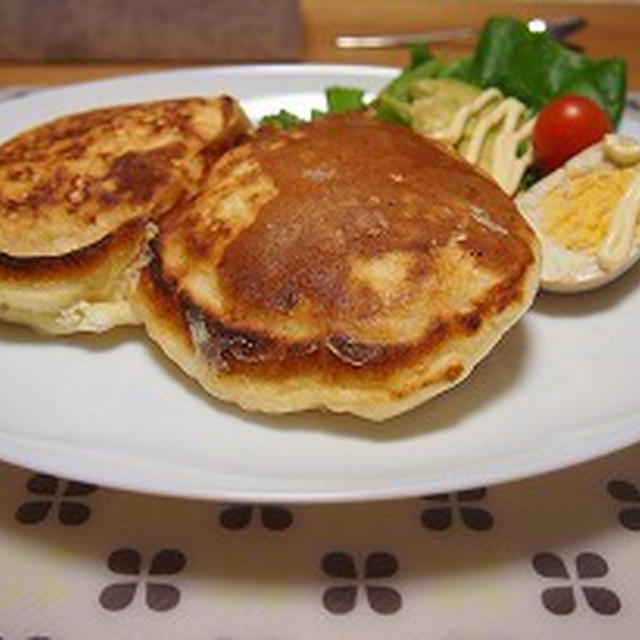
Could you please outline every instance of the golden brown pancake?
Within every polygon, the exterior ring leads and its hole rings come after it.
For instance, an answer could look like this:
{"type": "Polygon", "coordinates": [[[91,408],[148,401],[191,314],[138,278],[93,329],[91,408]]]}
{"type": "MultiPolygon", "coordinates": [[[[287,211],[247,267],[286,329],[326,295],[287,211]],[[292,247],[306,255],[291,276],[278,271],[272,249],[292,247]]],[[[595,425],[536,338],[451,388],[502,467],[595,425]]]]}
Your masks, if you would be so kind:
{"type": "Polygon", "coordinates": [[[493,182],[463,160],[405,128],[359,113],[324,118],[291,130],[263,130],[253,140],[228,152],[213,166],[197,196],[162,219],[132,302],[149,334],[176,363],[214,395],[252,410],[279,413],[319,407],[381,420],[406,410],[461,381],[530,305],[539,281],[539,253],[536,238],[509,198],[493,182]]]}
{"type": "Polygon", "coordinates": [[[100,109],[61,118],[21,134],[0,146],[0,318],[23,323],[47,332],[102,331],[114,325],[137,322],[126,300],[146,245],[149,222],[157,220],[194,191],[213,161],[247,134],[249,123],[236,102],[227,96],[206,99],[198,97],[100,109]]]}

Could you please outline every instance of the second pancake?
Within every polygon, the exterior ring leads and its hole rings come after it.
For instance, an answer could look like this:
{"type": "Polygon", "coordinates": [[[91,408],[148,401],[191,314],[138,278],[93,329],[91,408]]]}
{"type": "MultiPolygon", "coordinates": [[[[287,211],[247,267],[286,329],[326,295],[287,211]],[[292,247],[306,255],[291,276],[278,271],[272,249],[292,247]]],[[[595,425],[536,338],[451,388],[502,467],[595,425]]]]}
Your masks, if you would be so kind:
{"type": "Polygon", "coordinates": [[[528,307],[537,289],[539,266],[538,244],[531,229],[496,184],[459,158],[403,127],[357,113],[326,118],[288,131],[266,131],[222,157],[209,174],[197,198],[162,220],[133,302],[148,331],[170,357],[214,395],[250,409],[279,413],[317,407],[349,412],[373,419],[383,419],[407,410],[462,380],[528,307]]]}
{"type": "Polygon", "coordinates": [[[196,190],[203,174],[213,161],[247,133],[250,125],[235,100],[225,96],[210,98],[196,97],[106,108],[71,115],[43,124],[0,145],[0,318],[29,325],[45,332],[103,331],[115,325],[137,322],[126,300],[145,249],[149,222],[155,221],[196,190]]]}

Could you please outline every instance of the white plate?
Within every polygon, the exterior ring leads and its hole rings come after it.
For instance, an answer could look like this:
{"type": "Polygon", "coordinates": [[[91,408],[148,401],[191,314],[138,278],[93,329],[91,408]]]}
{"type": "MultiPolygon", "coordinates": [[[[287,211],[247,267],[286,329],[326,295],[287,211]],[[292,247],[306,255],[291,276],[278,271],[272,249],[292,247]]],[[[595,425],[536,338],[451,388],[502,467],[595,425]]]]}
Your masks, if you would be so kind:
{"type": "MultiPolygon", "coordinates": [[[[316,412],[277,418],[248,414],[211,399],[162,357],[137,328],[103,336],[48,340],[22,328],[0,325],[0,458],[33,468],[109,486],[171,495],[232,500],[298,501],[339,501],[408,496],[485,485],[552,470],[595,457],[640,440],[640,395],[638,391],[640,294],[640,268],[599,292],[573,297],[541,296],[534,307],[463,384],[421,408],[382,425],[316,412]]],[[[0,105],[0,139],[54,116],[101,105],[183,95],[228,92],[239,98],[253,117],[285,107],[305,115],[312,106],[323,107],[322,89],[333,83],[357,85],[373,92],[397,72],[386,68],[316,65],[198,69],[120,78],[44,92],[0,105]]],[[[640,125],[626,117],[625,130],[640,136],[640,125]]]]}

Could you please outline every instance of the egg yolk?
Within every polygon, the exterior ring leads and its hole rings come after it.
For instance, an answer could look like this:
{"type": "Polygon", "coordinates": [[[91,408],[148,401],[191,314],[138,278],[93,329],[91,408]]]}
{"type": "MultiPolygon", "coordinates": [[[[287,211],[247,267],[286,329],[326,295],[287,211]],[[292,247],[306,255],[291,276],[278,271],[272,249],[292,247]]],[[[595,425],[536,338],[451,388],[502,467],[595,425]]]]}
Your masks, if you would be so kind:
{"type": "MultiPolygon", "coordinates": [[[[544,213],[541,222],[543,232],[552,239],[568,249],[595,253],[605,239],[615,208],[638,171],[635,167],[617,169],[603,168],[569,176],[559,185],[547,193],[541,202],[544,213]]],[[[640,237],[640,222],[636,226],[636,237],[640,237]]]]}

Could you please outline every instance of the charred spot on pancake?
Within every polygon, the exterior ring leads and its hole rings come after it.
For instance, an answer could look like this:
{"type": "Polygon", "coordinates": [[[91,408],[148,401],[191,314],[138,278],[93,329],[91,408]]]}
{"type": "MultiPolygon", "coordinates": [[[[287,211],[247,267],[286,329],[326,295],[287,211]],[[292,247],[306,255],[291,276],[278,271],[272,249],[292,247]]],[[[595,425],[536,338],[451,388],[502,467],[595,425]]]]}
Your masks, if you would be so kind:
{"type": "Polygon", "coordinates": [[[211,336],[210,343],[216,353],[225,359],[230,359],[241,361],[251,362],[260,360],[262,354],[268,351],[270,346],[269,341],[256,332],[231,328],[218,321],[207,323],[211,336]]]}
{"type": "MultiPolygon", "coordinates": [[[[148,247],[147,252],[147,265],[142,269],[137,282],[136,295],[144,297],[149,305],[153,306],[155,316],[160,320],[163,326],[168,327],[180,341],[195,353],[190,334],[187,319],[173,283],[164,276],[161,267],[161,256],[148,247]]],[[[153,238],[149,244],[153,244],[153,238]]]]}
{"type": "Polygon", "coordinates": [[[217,139],[211,144],[204,147],[201,153],[207,167],[209,167],[229,150],[249,140],[250,136],[241,122],[229,126],[225,134],[217,139]]]}
{"type": "Polygon", "coordinates": [[[184,155],[186,148],[183,143],[176,142],[166,146],[141,152],[128,152],[114,159],[111,165],[107,178],[113,178],[116,182],[116,191],[129,192],[132,203],[141,203],[148,202],[154,195],[159,185],[165,182],[168,178],[168,171],[166,167],[171,161],[184,155]]]}
{"type": "Polygon", "coordinates": [[[341,360],[353,366],[358,367],[375,362],[383,357],[385,353],[384,346],[376,344],[366,344],[356,340],[352,337],[342,333],[337,333],[328,337],[326,341],[327,348],[337,357],[341,360]]]}
{"type": "Polygon", "coordinates": [[[156,237],[150,240],[147,246],[147,265],[146,270],[149,274],[155,287],[159,290],[160,293],[166,296],[171,296],[175,295],[175,281],[163,272],[162,258],[159,245],[160,239],[156,237]]]}
{"type": "Polygon", "coordinates": [[[223,122],[223,127],[226,128],[232,123],[236,120],[237,113],[234,100],[230,96],[224,95],[220,99],[221,109],[221,114],[223,122]]]}
{"type": "Polygon", "coordinates": [[[121,200],[120,196],[117,192],[111,191],[101,191],[98,195],[98,200],[101,205],[108,207],[112,207],[118,204],[121,200]]]}
{"type": "Polygon", "coordinates": [[[254,331],[235,328],[228,326],[216,319],[210,317],[199,308],[183,298],[182,305],[193,345],[202,356],[219,371],[229,371],[235,362],[258,362],[263,359],[273,347],[273,343],[269,338],[254,331]]]}
{"type": "Polygon", "coordinates": [[[292,289],[285,289],[280,292],[275,302],[276,309],[286,312],[293,310],[299,301],[300,295],[299,291],[292,289]]]}
{"type": "Polygon", "coordinates": [[[464,366],[458,362],[457,364],[453,364],[448,367],[444,373],[444,378],[449,381],[452,382],[456,380],[461,376],[464,371],[464,366]]]}
{"type": "Polygon", "coordinates": [[[469,332],[473,332],[477,331],[480,327],[482,323],[482,318],[479,312],[477,310],[466,314],[462,315],[462,322],[464,326],[469,332]]]}

